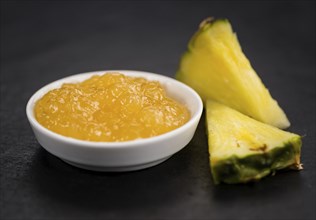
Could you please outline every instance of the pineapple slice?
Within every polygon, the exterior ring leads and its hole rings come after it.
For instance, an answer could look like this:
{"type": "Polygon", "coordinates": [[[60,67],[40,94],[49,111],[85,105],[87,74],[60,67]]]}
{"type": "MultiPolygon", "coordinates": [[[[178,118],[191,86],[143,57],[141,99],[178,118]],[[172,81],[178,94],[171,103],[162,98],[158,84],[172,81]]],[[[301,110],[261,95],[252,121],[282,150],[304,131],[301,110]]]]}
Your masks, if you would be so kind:
{"type": "Polygon", "coordinates": [[[188,50],[181,59],[179,69],[176,75],[177,79],[187,84],[197,91],[205,102],[206,99],[212,99],[229,106],[247,115],[265,123],[281,128],[287,128],[290,124],[285,114],[278,104],[272,97],[252,67],[249,61],[243,53],[235,33],[233,33],[231,26],[227,19],[213,21],[207,20],[201,23],[200,28],[190,41],[188,46],[188,50]]]}
{"type": "Polygon", "coordinates": [[[222,182],[229,183],[242,183],[260,179],[269,174],[273,174],[278,170],[288,168],[301,169],[300,158],[301,144],[302,144],[300,136],[257,121],[233,109],[214,101],[208,100],[206,104],[207,124],[211,170],[215,184],[222,182]]]}

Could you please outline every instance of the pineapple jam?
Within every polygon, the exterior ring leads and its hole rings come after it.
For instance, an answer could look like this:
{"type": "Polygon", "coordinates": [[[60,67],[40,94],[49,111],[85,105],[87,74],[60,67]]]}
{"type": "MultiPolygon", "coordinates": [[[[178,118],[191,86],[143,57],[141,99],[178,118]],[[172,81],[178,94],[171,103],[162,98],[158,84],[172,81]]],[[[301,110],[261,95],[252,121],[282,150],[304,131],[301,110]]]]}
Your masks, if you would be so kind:
{"type": "Polygon", "coordinates": [[[38,122],[48,129],[62,135],[82,140],[112,142],[125,141],[156,136],[173,130],[185,124],[190,119],[190,114],[187,108],[181,104],[167,96],[166,92],[160,83],[156,81],[149,81],[143,78],[137,77],[131,77],[118,73],[107,73],[101,76],[95,75],[81,83],[69,84],[63,84],[60,88],[52,90],[46,94],[39,100],[35,103],[35,116],[38,122]]]}

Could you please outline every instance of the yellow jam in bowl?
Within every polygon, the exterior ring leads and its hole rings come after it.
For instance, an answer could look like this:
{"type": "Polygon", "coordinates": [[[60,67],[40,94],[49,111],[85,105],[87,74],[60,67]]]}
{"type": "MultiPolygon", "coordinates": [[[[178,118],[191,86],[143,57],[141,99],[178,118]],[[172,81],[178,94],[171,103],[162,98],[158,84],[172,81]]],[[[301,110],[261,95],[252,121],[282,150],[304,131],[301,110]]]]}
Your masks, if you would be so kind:
{"type": "Polygon", "coordinates": [[[35,116],[38,122],[48,129],[62,135],[82,140],[112,142],[121,141],[125,141],[156,136],[173,130],[185,124],[190,118],[190,114],[187,108],[182,104],[169,97],[160,83],[156,81],[149,81],[143,78],[137,77],[131,77],[118,73],[107,73],[103,75],[95,75],[88,79],[80,83],[70,84],[64,84],[59,88],[50,91],[35,103],[35,116]]]}

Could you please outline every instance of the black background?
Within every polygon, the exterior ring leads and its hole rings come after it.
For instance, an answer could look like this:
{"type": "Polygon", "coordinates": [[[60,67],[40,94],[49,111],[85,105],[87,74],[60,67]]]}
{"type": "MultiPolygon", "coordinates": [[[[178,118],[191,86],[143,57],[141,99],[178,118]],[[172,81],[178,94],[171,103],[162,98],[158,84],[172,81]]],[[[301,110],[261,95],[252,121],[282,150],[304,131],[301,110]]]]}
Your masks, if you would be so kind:
{"type": "Polygon", "coordinates": [[[1,219],[281,219],[315,219],[315,29],[315,1],[243,2],[197,2],[148,2],[144,1],[126,2],[77,1],[27,2],[1,2],[1,192],[0,196],[1,210],[1,219]],[[27,101],[34,92],[49,82],[73,74],[90,71],[113,69],[128,69],[148,71],[170,76],[174,76],[181,54],[185,51],[187,43],[202,19],[209,16],[230,18],[245,53],[272,94],[286,112],[292,124],[289,130],[304,135],[302,157],[305,169],[300,172],[282,172],[256,183],[243,185],[213,185],[209,169],[207,146],[203,116],[195,136],[189,145],[164,163],[146,170],[123,173],[101,173],[87,171],[72,167],[48,153],[37,143],[26,118],[25,109],[27,101]]]}

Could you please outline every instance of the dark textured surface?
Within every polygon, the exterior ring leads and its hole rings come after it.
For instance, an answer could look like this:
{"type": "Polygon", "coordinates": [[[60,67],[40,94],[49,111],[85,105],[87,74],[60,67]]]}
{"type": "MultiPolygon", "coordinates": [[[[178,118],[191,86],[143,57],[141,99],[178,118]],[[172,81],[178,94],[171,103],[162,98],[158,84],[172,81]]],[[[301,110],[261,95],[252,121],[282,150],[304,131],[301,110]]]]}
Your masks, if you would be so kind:
{"type": "Polygon", "coordinates": [[[60,1],[55,3],[39,2],[1,2],[1,170],[0,219],[7,219],[276,219],[315,219],[315,32],[315,2],[297,2],[292,1],[268,2],[176,2],[90,2],[60,1]],[[162,164],[152,168],[136,172],[114,174],[90,172],[71,167],[42,149],[35,139],[25,116],[25,106],[28,99],[37,89],[50,82],[65,76],[88,71],[111,69],[132,69],[148,71],[173,76],[177,68],[179,58],[200,21],[210,15],[230,18],[244,51],[271,92],[285,110],[292,123],[290,130],[305,136],[303,142],[302,160],[305,169],[301,172],[283,172],[254,184],[214,186],[209,169],[207,146],[203,116],[194,139],[187,147],[162,164]]]}

